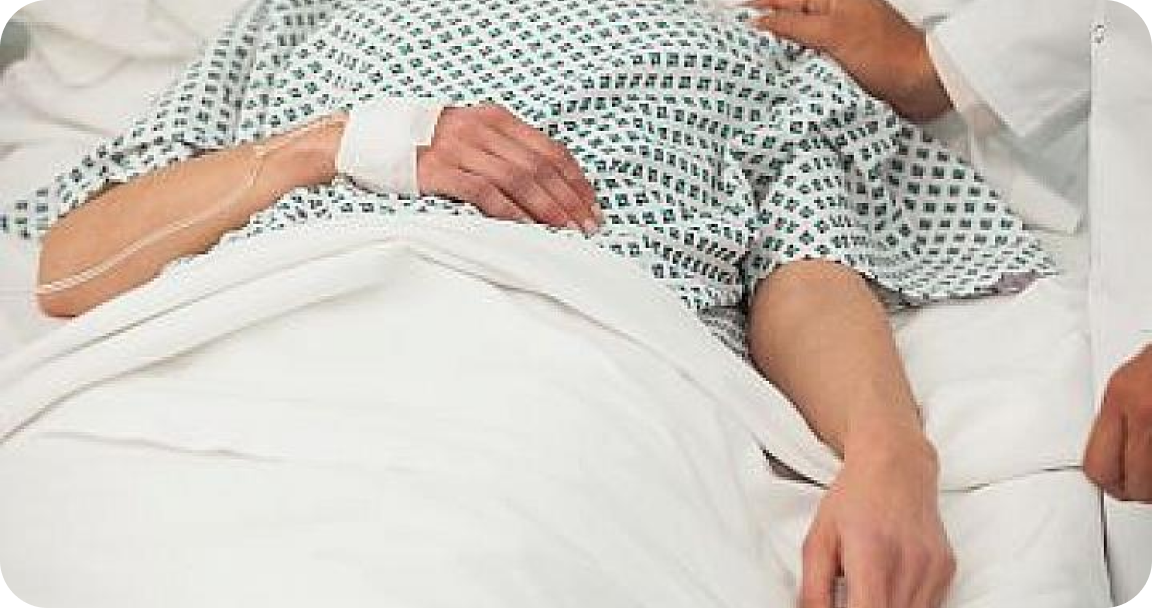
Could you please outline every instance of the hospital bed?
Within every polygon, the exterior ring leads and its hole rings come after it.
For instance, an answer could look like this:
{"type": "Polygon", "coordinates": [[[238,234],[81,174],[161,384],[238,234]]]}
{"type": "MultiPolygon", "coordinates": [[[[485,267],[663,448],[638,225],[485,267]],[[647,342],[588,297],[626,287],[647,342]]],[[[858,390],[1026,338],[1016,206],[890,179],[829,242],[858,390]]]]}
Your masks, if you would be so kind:
{"type": "MultiPolygon", "coordinates": [[[[757,575],[795,585],[799,543],[819,494],[805,479],[827,479],[834,465],[782,408],[766,416],[737,406],[730,417],[695,419],[683,394],[743,387],[758,398],[773,398],[730,362],[677,386],[676,356],[722,357],[716,346],[670,311],[605,311],[595,299],[555,283],[551,298],[540,298],[542,269],[489,253],[466,254],[479,241],[536,243],[521,230],[414,225],[393,235],[370,256],[350,248],[370,238],[354,230],[305,252],[282,240],[269,246],[318,268],[313,274],[258,274],[259,251],[234,253],[230,279],[181,271],[207,295],[176,311],[170,283],[137,298],[136,306],[72,328],[39,315],[30,297],[37,252],[31,244],[0,236],[0,367],[37,348],[45,354],[18,374],[27,387],[59,392],[59,400],[0,448],[0,571],[10,589],[34,606],[302,606],[319,601],[341,606],[370,606],[379,598],[406,598],[410,606],[557,605],[751,606],[750,598],[791,601],[755,586],[757,575]],[[433,299],[395,297],[423,291],[473,298],[491,316],[418,329],[426,333],[536,328],[539,382],[521,385],[523,395],[548,395],[565,382],[548,376],[547,365],[575,355],[559,337],[578,335],[587,361],[605,354],[652,377],[622,382],[618,391],[668,406],[659,413],[628,405],[603,388],[564,402],[574,408],[602,402],[633,410],[563,423],[621,436],[603,440],[624,473],[670,479],[666,488],[645,488],[601,506],[553,503],[555,523],[534,510],[503,528],[504,510],[480,518],[494,486],[521,484],[545,503],[556,479],[541,480],[513,465],[505,478],[451,443],[492,441],[448,425],[427,436],[420,412],[406,412],[409,436],[359,411],[343,412],[354,420],[317,419],[307,408],[243,410],[236,401],[182,410],[179,406],[238,385],[267,391],[243,372],[297,342],[337,352],[350,346],[325,340],[368,304],[400,314],[441,310],[433,299]],[[329,304],[301,301],[290,328],[254,319],[226,334],[228,303],[211,299],[229,281],[264,287],[230,291],[239,302],[301,295],[288,284],[298,279],[316,290],[347,288],[319,281],[319,264],[339,264],[347,276],[383,264],[403,278],[329,304]],[[74,373],[61,363],[69,340],[104,344],[107,352],[143,352],[159,337],[189,348],[153,351],[131,370],[74,373]],[[395,473],[395,461],[427,464],[427,476],[470,476],[399,497],[385,492],[427,480],[364,482],[364,471],[395,473]],[[420,565],[438,564],[439,538],[471,542],[484,557],[432,578],[420,565]],[[638,448],[654,425],[676,447],[708,455],[682,463],[697,476],[648,463],[665,445],[638,448]],[[747,443],[731,439],[739,423],[763,429],[794,471],[770,470],[747,443]],[[177,330],[154,321],[157,311],[185,312],[215,329],[177,330]],[[653,538],[660,520],[690,522],[670,545],[653,538]],[[591,514],[601,514],[622,529],[596,546],[591,514]],[[164,387],[177,389],[141,410],[125,404],[164,387]],[[540,548],[540,534],[556,547],[580,546],[582,561],[540,548]],[[619,589],[597,587],[597,571],[617,571],[619,589]],[[513,540],[491,538],[473,524],[521,533],[513,540]],[[450,486],[476,502],[463,509],[454,497],[433,495],[450,486]],[[710,495],[710,508],[674,493],[691,491],[710,495]],[[657,362],[643,353],[660,348],[681,352],[657,362]],[[383,457],[375,441],[404,444],[383,457]],[[485,559],[506,567],[476,572],[485,559]],[[676,330],[651,326],[653,313],[676,330]]],[[[1143,514],[1136,514],[1106,547],[1106,521],[1099,494],[1076,469],[1096,403],[1089,312],[1089,239],[1079,236],[1042,235],[1066,272],[1015,297],[941,305],[893,318],[912,381],[946,466],[945,516],[961,563],[950,607],[1109,607],[1128,599],[1121,590],[1114,604],[1108,571],[1150,571],[1143,514]]],[[[36,14],[29,57],[6,71],[0,91],[0,200],[10,200],[46,181],[98,139],[118,131],[179,68],[239,1],[105,0],[60,3],[36,14]]],[[[444,402],[463,396],[424,385],[463,385],[499,422],[503,439],[542,435],[554,442],[508,458],[539,457],[553,476],[569,472],[555,455],[579,448],[542,418],[570,414],[548,409],[529,425],[486,401],[484,380],[462,373],[449,382],[420,378],[392,395],[444,402]]],[[[385,325],[372,337],[408,345],[417,359],[421,337],[412,324],[385,325]]],[[[492,351],[453,354],[457,368],[493,366],[506,355],[493,335],[492,351]]],[[[289,381],[287,390],[305,402],[309,383],[289,381]]],[[[363,346],[381,366],[402,361],[363,346]]],[[[577,450],[586,469],[597,470],[597,456],[577,450]]],[[[612,282],[616,268],[585,280],[612,282]]],[[[555,258],[549,271],[580,260],[555,258]]],[[[637,287],[636,299],[659,298],[637,287]]]]}

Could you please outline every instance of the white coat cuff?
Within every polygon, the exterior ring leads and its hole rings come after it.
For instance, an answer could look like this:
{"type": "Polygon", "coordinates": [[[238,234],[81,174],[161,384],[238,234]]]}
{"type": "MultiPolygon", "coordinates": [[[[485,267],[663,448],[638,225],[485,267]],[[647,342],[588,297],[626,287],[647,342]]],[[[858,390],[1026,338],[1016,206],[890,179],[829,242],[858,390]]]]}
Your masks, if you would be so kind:
{"type": "Polygon", "coordinates": [[[361,187],[374,192],[415,196],[419,194],[417,174],[417,148],[430,144],[444,104],[429,100],[400,98],[387,98],[372,101],[354,108],[350,111],[337,158],[336,166],[339,173],[348,177],[361,187]]]}

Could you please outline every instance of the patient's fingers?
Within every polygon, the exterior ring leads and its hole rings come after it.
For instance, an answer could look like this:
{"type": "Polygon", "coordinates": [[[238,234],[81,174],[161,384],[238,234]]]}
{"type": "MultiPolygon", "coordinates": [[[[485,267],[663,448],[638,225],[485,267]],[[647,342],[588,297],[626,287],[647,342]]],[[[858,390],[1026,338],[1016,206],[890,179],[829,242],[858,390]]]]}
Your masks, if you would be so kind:
{"type": "Polygon", "coordinates": [[[454,167],[442,164],[435,160],[418,163],[418,178],[422,192],[455,198],[471,203],[486,215],[499,219],[525,222],[529,222],[533,219],[510,199],[494,184],[482,177],[454,167]]]}
{"type": "Polygon", "coordinates": [[[580,194],[586,204],[599,216],[595,191],[578,163],[568,149],[539,130],[524,122],[511,112],[499,106],[491,106],[496,108],[493,112],[497,115],[496,126],[511,138],[522,143],[557,167],[573,189],[580,194]]]}
{"type": "MultiPolygon", "coordinates": [[[[491,103],[467,108],[450,108],[442,114],[431,145],[421,150],[418,156],[418,176],[446,179],[442,174],[450,169],[453,182],[467,181],[466,191],[485,194],[484,204],[499,209],[506,215],[505,202],[510,201],[529,217],[549,225],[593,232],[602,219],[593,190],[576,162],[564,147],[525,123],[505,108],[491,103]],[[491,193],[492,188],[502,193],[503,200],[497,201],[491,193]],[[487,184],[482,188],[471,178],[480,178],[487,184]],[[429,165],[433,171],[423,172],[421,165],[429,165]],[[462,180],[460,173],[468,175],[470,179],[462,180]]],[[[474,197],[454,195],[479,206],[487,212],[474,197]]],[[[421,191],[429,191],[421,178],[421,191]]]]}
{"type": "Polygon", "coordinates": [[[847,545],[844,551],[844,568],[848,594],[848,608],[890,608],[893,597],[894,569],[893,561],[896,557],[878,543],[847,545]]]}
{"type": "Polygon", "coordinates": [[[1106,398],[1091,434],[1084,460],[1084,470],[1086,475],[1105,491],[1119,500],[1125,500],[1124,483],[1125,436],[1124,420],[1115,395],[1109,394],[1106,398]]]}
{"type": "Polygon", "coordinates": [[[916,553],[915,544],[904,548],[902,556],[898,554],[897,561],[893,562],[892,571],[894,575],[891,583],[890,594],[891,600],[889,604],[892,608],[925,608],[918,600],[926,594],[927,589],[934,589],[935,579],[930,569],[927,552],[916,553]]]}
{"type": "Polygon", "coordinates": [[[935,553],[925,564],[925,569],[922,580],[918,584],[910,599],[909,608],[942,608],[956,571],[956,565],[955,558],[950,549],[935,553]]]}
{"type": "Polygon", "coordinates": [[[534,169],[517,166],[481,148],[469,148],[462,151],[455,160],[467,172],[481,177],[499,189],[504,195],[536,221],[557,227],[567,227],[578,231],[581,227],[570,217],[564,205],[553,197],[542,183],[534,169]]]}
{"type": "Polygon", "coordinates": [[[535,150],[500,132],[493,130],[492,136],[484,141],[488,151],[517,168],[520,179],[533,179],[539,182],[552,198],[562,206],[569,221],[574,221],[587,232],[593,232],[597,227],[598,221],[584,197],[574,189],[561,173],[562,167],[551,159],[545,157],[535,150]]]}
{"type": "Polygon", "coordinates": [[[813,529],[805,540],[802,549],[802,576],[800,594],[800,608],[833,608],[834,587],[839,570],[838,543],[834,534],[825,533],[822,529],[813,529]]]}

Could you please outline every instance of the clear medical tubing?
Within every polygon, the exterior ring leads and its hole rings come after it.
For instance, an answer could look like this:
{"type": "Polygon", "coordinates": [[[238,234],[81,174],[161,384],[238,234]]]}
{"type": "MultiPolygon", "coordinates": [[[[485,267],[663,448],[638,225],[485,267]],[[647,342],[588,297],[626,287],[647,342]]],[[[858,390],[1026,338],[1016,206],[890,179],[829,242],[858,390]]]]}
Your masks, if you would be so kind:
{"type": "Polygon", "coordinates": [[[243,199],[255,185],[264,171],[267,157],[306,135],[325,126],[343,122],[345,119],[341,114],[324,118],[288,135],[273,143],[257,143],[253,149],[255,164],[245,179],[243,187],[220,203],[192,216],[165,226],[156,232],[141,238],[102,262],[74,275],[49,283],[37,286],[35,293],[40,296],[55,294],[69,290],[94,280],[108,273],[141,251],[185,230],[203,223],[233,206],[243,199]]]}

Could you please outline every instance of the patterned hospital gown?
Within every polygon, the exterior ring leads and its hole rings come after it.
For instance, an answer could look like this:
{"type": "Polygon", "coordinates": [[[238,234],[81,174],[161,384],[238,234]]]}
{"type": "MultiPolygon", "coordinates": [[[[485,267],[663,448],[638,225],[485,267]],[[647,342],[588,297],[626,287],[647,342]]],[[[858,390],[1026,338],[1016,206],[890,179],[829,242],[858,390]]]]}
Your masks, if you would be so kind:
{"type": "MultiPolygon", "coordinates": [[[[568,147],[593,181],[608,223],[591,241],[634,261],[675,292],[732,348],[744,348],[742,310],[758,281],[783,263],[806,258],[834,259],[866,275],[891,302],[913,303],[997,293],[1052,270],[1041,248],[977,174],[852,82],[838,67],[821,56],[749,28],[746,14],[717,8],[706,0],[253,0],[127,133],[102,145],[48,186],[0,211],[0,227],[33,238],[43,235],[57,219],[106,187],[187,158],[296,128],[318,117],[380,96],[433,98],[458,105],[497,101],[568,147]]],[[[217,248],[298,223],[409,213],[476,214],[474,207],[448,198],[383,195],[358,189],[351,181],[340,177],[334,183],[292,191],[221,241],[217,248]]]]}

